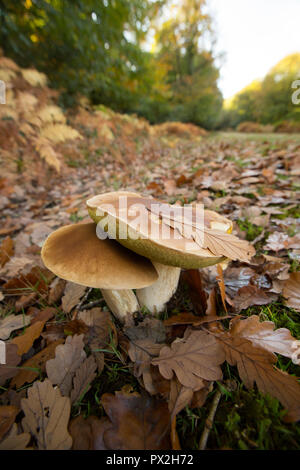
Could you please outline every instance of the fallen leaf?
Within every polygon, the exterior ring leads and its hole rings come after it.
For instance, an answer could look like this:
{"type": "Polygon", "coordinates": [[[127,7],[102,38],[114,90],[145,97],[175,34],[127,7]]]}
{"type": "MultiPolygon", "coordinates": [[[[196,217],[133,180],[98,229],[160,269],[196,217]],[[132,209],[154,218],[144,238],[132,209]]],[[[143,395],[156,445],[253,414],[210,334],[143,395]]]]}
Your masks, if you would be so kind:
{"type": "Polygon", "coordinates": [[[259,390],[263,393],[268,393],[279,400],[288,411],[288,415],[284,418],[288,421],[296,421],[300,419],[300,387],[296,377],[290,375],[278,369],[274,365],[277,360],[276,356],[268,351],[259,347],[253,345],[248,339],[231,336],[228,332],[218,336],[218,340],[223,346],[225,353],[227,362],[233,366],[237,366],[240,377],[247,388],[251,389],[256,384],[259,390]]]}
{"type": "Polygon", "coordinates": [[[237,312],[246,309],[250,306],[255,305],[264,305],[270,303],[277,298],[277,295],[270,293],[266,292],[262,289],[260,289],[253,285],[248,285],[240,288],[235,296],[232,300],[235,308],[237,312]]]}
{"type": "MultiPolygon", "coordinates": [[[[175,377],[171,381],[170,394],[168,404],[169,409],[171,416],[172,421],[176,416],[181,411],[187,406],[189,405],[192,400],[194,392],[193,389],[186,387],[179,382],[175,377]]],[[[204,381],[203,384],[204,387],[204,381]]]]}
{"type": "Polygon", "coordinates": [[[48,298],[48,303],[51,304],[58,302],[61,298],[64,292],[66,284],[65,280],[59,278],[55,278],[53,282],[52,282],[50,286],[50,290],[48,298]]]}
{"type": "Polygon", "coordinates": [[[94,309],[80,311],[77,317],[79,321],[81,321],[88,327],[86,331],[84,341],[88,344],[92,351],[97,351],[97,349],[105,349],[112,340],[116,346],[118,342],[117,337],[117,333],[115,325],[112,319],[111,314],[107,311],[103,311],[99,308],[92,308],[94,309]]]}
{"type": "Polygon", "coordinates": [[[135,392],[131,393],[124,388],[120,391],[116,391],[114,395],[109,393],[102,394],[101,401],[103,406],[112,424],[103,434],[103,440],[105,445],[108,450],[162,450],[170,448],[169,434],[170,426],[170,415],[168,409],[167,403],[148,396],[147,394],[141,395],[135,392]]]}
{"type": "Polygon", "coordinates": [[[46,379],[42,382],[35,382],[28,390],[28,397],[21,400],[21,406],[25,416],[22,421],[24,431],[29,432],[36,439],[38,449],[43,450],[67,450],[71,448],[72,444],[72,438],[68,432],[67,427],[70,415],[70,399],[67,397],[62,397],[58,388],[54,389],[50,381],[46,379]]]}
{"type": "Polygon", "coordinates": [[[254,346],[260,347],[270,352],[279,354],[292,359],[295,364],[299,364],[300,362],[296,354],[297,350],[300,352],[300,342],[293,338],[289,330],[285,328],[279,328],[275,330],[275,324],[270,321],[266,321],[260,322],[258,315],[253,315],[245,319],[233,319],[230,324],[230,332],[232,336],[236,336],[250,340],[254,346]]]}
{"type": "Polygon", "coordinates": [[[76,403],[90,388],[90,384],[95,378],[97,374],[95,372],[97,368],[97,365],[93,356],[91,356],[84,360],[76,371],[73,380],[73,388],[70,396],[72,404],[76,403]]]}
{"type": "Polygon", "coordinates": [[[17,345],[10,343],[5,343],[6,355],[6,363],[4,364],[0,364],[0,385],[3,386],[7,380],[13,377],[17,374],[19,369],[17,367],[21,360],[21,358],[18,354],[18,349],[17,345]]]}
{"type": "Polygon", "coordinates": [[[172,379],[174,371],[178,379],[182,385],[195,390],[202,388],[203,384],[203,379],[210,380],[219,380],[223,377],[220,365],[224,360],[224,353],[213,336],[203,331],[192,331],[186,339],[177,339],[171,345],[171,347],[165,346],[161,349],[159,357],[152,360],[152,364],[158,366],[161,374],[167,379],[172,379]]]}
{"type": "Polygon", "coordinates": [[[52,384],[58,385],[58,386],[63,396],[69,396],[72,389],[72,381],[76,371],[79,367],[86,357],[86,353],[84,351],[83,335],[76,335],[67,337],[65,344],[57,346],[54,359],[50,359],[46,364],[46,370],[48,377],[52,384]]]}
{"type": "Polygon", "coordinates": [[[1,440],[9,430],[14,422],[17,415],[19,411],[17,407],[9,405],[7,406],[0,406],[0,442],[1,440]]]}
{"type": "Polygon", "coordinates": [[[84,294],[86,289],[86,287],[72,282],[67,282],[64,293],[64,295],[62,298],[62,307],[64,312],[66,313],[70,313],[70,312],[79,302],[81,298],[84,294]]]}
{"type": "Polygon", "coordinates": [[[289,279],[284,282],[284,286],[283,288],[282,295],[286,298],[285,303],[288,307],[293,308],[298,311],[300,311],[300,272],[295,272],[290,275],[289,279]]]}
{"type": "Polygon", "coordinates": [[[105,430],[111,427],[111,423],[109,419],[105,417],[100,419],[95,416],[90,416],[85,420],[82,415],[80,415],[73,419],[70,423],[69,427],[69,431],[72,437],[73,441],[72,449],[75,450],[107,450],[107,449],[103,441],[103,434],[105,430]]]}
{"type": "Polygon", "coordinates": [[[13,256],[14,252],[14,244],[12,239],[8,236],[2,241],[2,242],[0,246],[0,267],[3,267],[7,262],[13,256]]]}
{"type": "Polygon", "coordinates": [[[0,450],[24,450],[28,444],[30,440],[31,437],[29,433],[22,433],[18,434],[17,424],[14,423],[9,433],[5,438],[0,444],[0,450]]]}
{"type": "Polygon", "coordinates": [[[22,314],[17,315],[12,314],[0,319],[0,340],[4,340],[8,339],[12,331],[14,331],[23,328],[28,325],[30,324],[30,317],[22,314]]]}
{"type": "Polygon", "coordinates": [[[11,382],[11,387],[16,386],[17,389],[26,383],[31,383],[39,376],[40,372],[45,372],[45,365],[47,361],[55,357],[55,350],[58,345],[63,343],[62,338],[50,344],[32,357],[23,363],[18,373],[11,382]],[[32,369],[39,369],[36,371],[32,369]]]}
{"type": "Polygon", "coordinates": [[[45,321],[38,321],[32,325],[27,328],[26,329],[25,333],[20,335],[16,337],[11,340],[11,343],[17,345],[18,349],[18,354],[21,356],[27,352],[29,351],[33,344],[36,339],[39,338],[44,327],[45,321]]]}
{"type": "Polygon", "coordinates": [[[37,297],[37,293],[33,292],[28,295],[23,295],[17,300],[15,304],[15,308],[16,312],[23,310],[30,305],[31,305],[36,302],[37,297]]]}

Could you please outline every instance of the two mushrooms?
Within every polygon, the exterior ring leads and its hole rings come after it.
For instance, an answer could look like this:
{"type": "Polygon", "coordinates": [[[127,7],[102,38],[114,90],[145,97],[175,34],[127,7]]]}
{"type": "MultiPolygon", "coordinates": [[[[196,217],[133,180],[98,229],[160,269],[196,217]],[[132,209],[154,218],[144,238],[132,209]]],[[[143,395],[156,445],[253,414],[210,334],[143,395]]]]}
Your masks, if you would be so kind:
{"type": "Polygon", "coordinates": [[[185,212],[181,207],[162,203],[154,199],[143,197],[136,193],[119,191],[96,196],[87,201],[87,208],[93,222],[84,224],[68,225],[53,232],[44,243],[42,250],[42,259],[47,268],[61,278],[86,286],[101,289],[103,297],[113,314],[123,323],[127,316],[145,307],[152,313],[158,313],[164,310],[166,304],[177,289],[181,268],[200,268],[224,262],[229,259],[249,260],[254,253],[253,247],[247,242],[231,235],[232,225],[231,221],[212,211],[196,211],[197,207],[191,206],[185,212]]]}

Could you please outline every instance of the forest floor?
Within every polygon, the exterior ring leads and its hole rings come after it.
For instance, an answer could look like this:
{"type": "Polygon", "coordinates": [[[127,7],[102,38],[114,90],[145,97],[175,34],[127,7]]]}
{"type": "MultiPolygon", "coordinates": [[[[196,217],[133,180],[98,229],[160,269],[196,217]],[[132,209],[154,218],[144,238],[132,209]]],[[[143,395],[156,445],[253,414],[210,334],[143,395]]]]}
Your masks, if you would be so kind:
{"type": "Polygon", "coordinates": [[[7,59],[1,58],[0,65],[12,82],[5,107],[0,109],[1,169],[0,194],[0,338],[6,345],[6,364],[0,364],[0,449],[70,449],[300,449],[300,430],[296,423],[300,418],[299,366],[300,310],[300,219],[299,200],[300,136],[275,134],[207,133],[196,126],[174,123],[152,126],[136,117],[121,115],[101,106],[93,110],[85,102],[74,112],[64,113],[57,105],[57,93],[45,86],[46,78],[35,71],[25,72],[7,59]],[[91,289],[58,279],[43,266],[40,254],[45,238],[62,225],[89,222],[85,201],[93,195],[116,190],[135,191],[173,204],[198,203],[232,220],[234,235],[251,242],[257,253],[249,262],[232,261],[222,273],[216,267],[182,271],[178,289],[159,318],[155,318],[143,309],[123,327],[111,316],[99,289],[91,289]],[[177,348],[185,348],[185,374],[179,374],[177,348]],[[213,353],[209,359],[201,351],[201,341],[207,342],[213,353]],[[197,376],[192,365],[199,361],[203,375],[197,376]],[[173,372],[166,374],[165,362],[173,372]],[[211,361],[209,374],[205,366],[211,361]],[[196,353],[192,347],[200,345],[196,353]]]}
{"type": "MultiPolygon", "coordinates": [[[[300,137],[296,135],[243,135],[236,133],[216,133],[206,137],[184,138],[173,135],[157,140],[151,147],[144,139],[139,153],[130,165],[114,161],[97,148],[94,153],[99,156],[91,161],[67,157],[67,173],[58,174],[46,169],[38,184],[19,168],[12,179],[2,179],[1,213],[2,259],[1,278],[3,282],[1,305],[1,319],[22,313],[31,319],[32,324],[43,323],[38,333],[32,333],[18,369],[2,382],[0,399],[3,405],[13,405],[19,414],[21,400],[34,381],[46,376],[46,361],[54,360],[53,341],[56,346],[68,336],[85,334],[85,345],[90,341],[85,325],[76,318],[84,318],[79,312],[89,312],[91,307],[108,311],[98,289],[93,289],[68,292],[66,282],[55,279],[43,270],[40,258],[40,248],[46,236],[56,228],[69,223],[81,223],[89,220],[84,201],[90,196],[103,192],[123,189],[137,191],[172,203],[197,201],[234,221],[234,232],[253,243],[258,253],[251,264],[232,262],[224,273],[227,313],[244,317],[255,314],[262,320],[270,320],[278,327],[288,328],[295,338],[300,338],[299,300],[292,299],[294,309],[282,296],[282,289],[292,273],[299,271],[300,242],[298,234],[300,214],[296,199],[299,182],[300,137]],[[43,271],[43,282],[38,282],[37,267],[43,271]],[[44,357],[34,358],[44,350],[44,357]]],[[[177,438],[172,440],[173,449],[180,444],[182,449],[197,449],[214,399],[217,394],[218,405],[206,446],[209,449],[299,449],[299,429],[296,424],[283,422],[283,410],[277,399],[260,393],[256,388],[248,390],[239,377],[236,368],[227,364],[223,369],[224,378],[208,389],[196,406],[190,402],[178,412],[176,420],[177,438]]],[[[102,343],[102,363],[88,390],[71,407],[71,419],[94,417],[101,418],[104,413],[101,397],[105,394],[111,394],[129,385],[138,393],[146,387],[126,353],[129,347],[117,321],[111,328],[110,340],[102,343]]],[[[177,292],[160,318],[161,322],[184,312],[199,316],[199,300],[217,286],[217,271],[213,268],[202,269],[201,283],[192,281],[188,276],[183,275],[177,292]]],[[[299,366],[294,365],[291,359],[278,355],[277,368],[299,376],[299,366]]],[[[181,337],[187,325],[179,320],[179,325],[165,322],[168,338],[181,337]]],[[[85,429],[81,424],[80,430],[74,425],[71,434],[75,443],[84,441],[84,432],[90,436],[91,429],[85,429]]],[[[224,307],[218,292],[215,308],[216,315],[224,315],[224,307]]],[[[156,385],[160,397],[166,398],[168,394],[166,387],[156,385]]],[[[19,337],[11,332],[10,339],[19,337]]]]}

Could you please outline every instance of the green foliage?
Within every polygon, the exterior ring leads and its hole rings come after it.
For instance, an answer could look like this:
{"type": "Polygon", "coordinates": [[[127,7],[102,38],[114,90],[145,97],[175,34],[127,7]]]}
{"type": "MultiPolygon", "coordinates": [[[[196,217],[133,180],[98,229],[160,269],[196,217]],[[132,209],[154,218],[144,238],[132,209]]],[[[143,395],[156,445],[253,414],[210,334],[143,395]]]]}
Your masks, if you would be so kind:
{"type": "Polygon", "coordinates": [[[0,18],[1,22],[0,43],[5,55],[13,59],[23,67],[34,67],[48,75],[51,86],[63,90],[59,103],[65,107],[74,106],[78,95],[86,95],[96,104],[101,104],[122,112],[134,112],[146,117],[151,123],[169,120],[191,122],[212,128],[222,104],[222,97],[217,87],[218,71],[211,51],[199,46],[200,40],[205,41],[211,29],[209,16],[203,13],[206,0],[182,0],[176,16],[163,24],[157,33],[155,50],[150,53],[145,50],[144,44],[149,28],[154,25],[161,8],[168,0],[46,0],[23,0],[19,2],[0,0],[0,18]]]}
{"type": "Polygon", "coordinates": [[[300,115],[300,107],[292,103],[292,95],[295,90],[291,85],[299,78],[300,68],[300,53],[295,53],[286,57],[274,66],[262,81],[256,80],[246,87],[225,103],[222,119],[222,125],[228,127],[236,127],[239,123],[247,121],[252,122],[258,122],[264,124],[273,124],[278,127],[282,121],[288,121],[295,122],[294,126],[295,130],[299,129],[300,115]]]}
{"type": "Polygon", "coordinates": [[[139,46],[145,36],[146,26],[160,5],[161,1],[117,0],[112,1],[104,0],[28,0],[20,2],[12,2],[8,0],[2,0],[0,4],[1,26],[1,45],[6,56],[11,57],[24,67],[35,67],[48,75],[52,86],[65,89],[62,103],[73,104],[73,99],[78,93],[91,96],[97,101],[122,110],[127,110],[130,106],[144,90],[147,84],[143,77],[147,75],[147,56],[139,46]]]}
{"type": "Polygon", "coordinates": [[[219,73],[214,63],[214,58],[211,50],[207,50],[198,46],[204,41],[212,43],[211,17],[203,12],[206,2],[205,0],[184,0],[173,17],[164,23],[157,33],[156,37],[157,49],[157,60],[161,70],[165,70],[168,87],[165,94],[170,107],[168,120],[178,120],[184,122],[191,122],[211,129],[215,123],[222,106],[222,96],[217,86],[219,73]]]}

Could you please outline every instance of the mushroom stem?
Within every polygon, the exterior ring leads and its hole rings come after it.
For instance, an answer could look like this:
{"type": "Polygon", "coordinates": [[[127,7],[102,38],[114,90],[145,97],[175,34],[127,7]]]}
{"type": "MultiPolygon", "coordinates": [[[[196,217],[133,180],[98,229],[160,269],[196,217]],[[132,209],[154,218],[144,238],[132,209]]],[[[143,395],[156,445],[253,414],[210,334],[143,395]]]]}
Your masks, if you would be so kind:
{"type": "Polygon", "coordinates": [[[101,289],[102,295],[110,310],[121,323],[125,323],[126,316],[129,314],[133,315],[132,314],[140,309],[137,299],[133,291],[130,289],[113,290],[107,289],[101,289]]]}
{"type": "Polygon", "coordinates": [[[166,304],[175,292],[177,288],[181,269],[178,267],[168,266],[152,261],[153,264],[159,276],[158,280],[151,285],[147,287],[136,290],[137,297],[139,301],[141,307],[146,306],[148,310],[152,313],[158,313],[164,310],[166,304]]]}

